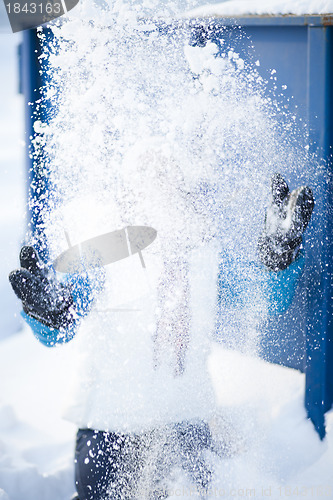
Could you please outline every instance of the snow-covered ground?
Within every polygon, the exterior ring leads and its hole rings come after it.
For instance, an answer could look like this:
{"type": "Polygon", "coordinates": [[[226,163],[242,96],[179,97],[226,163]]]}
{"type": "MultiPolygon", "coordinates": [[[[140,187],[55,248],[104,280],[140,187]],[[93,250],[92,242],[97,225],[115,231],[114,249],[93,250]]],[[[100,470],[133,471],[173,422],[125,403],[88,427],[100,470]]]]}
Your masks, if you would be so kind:
{"type": "MultiPolygon", "coordinates": [[[[217,473],[208,498],[263,498],[267,496],[275,500],[282,498],[333,498],[333,479],[331,471],[333,462],[333,413],[328,414],[327,421],[328,436],[321,443],[311,424],[306,418],[303,406],[304,377],[296,371],[272,365],[217,346],[211,356],[210,367],[220,406],[227,437],[231,439],[235,452],[232,457],[223,459],[212,458],[217,473]]],[[[72,461],[75,433],[75,427],[61,419],[61,408],[67,380],[71,371],[71,361],[68,355],[68,346],[58,349],[47,349],[37,343],[28,330],[24,328],[22,332],[2,341],[0,351],[1,403],[0,410],[0,488],[7,493],[0,493],[0,500],[68,500],[73,492],[73,468],[72,461]]],[[[179,479],[170,491],[170,498],[195,498],[196,494],[185,481],[179,479]]]]}
{"type": "MultiPolygon", "coordinates": [[[[2,98],[0,122],[1,208],[1,238],[0,295],[1,299],[0,346],[0,500],[68,500],[73,492],[73,456],[75,427],[61,418],[61,410],[68,380],[71,376],[72,365],[69,346],[50,350],[37,343],[27,327],[20,331],[19,306],[11,291],[7,281],[7,273],[16,266],[19,244],[24,234],[24,198],[23,149],[20,139],[22,135],[22,100],[17,94],[17,77],[15,52],[17,38],[12,35],[0,35],[0,59],[2,75],[6,77],[1,79],[2,98]]],[[[268,364],[262,361],[216,346],[210,358],[209,366],[225,427],[225,434],[231,441],[234,455],[224,459],[211,458],[215,464],[216,476],[208,498],[271,498],[275,500],[282,498],[333,498],[333,411],[327,415],[327,437],[321,443],[307,417],[303,406],[304,376],[296,371],[268,364]]],[[[181,477],[170,492],[170,498],[195,498],[195,493],[181,477]]]]}

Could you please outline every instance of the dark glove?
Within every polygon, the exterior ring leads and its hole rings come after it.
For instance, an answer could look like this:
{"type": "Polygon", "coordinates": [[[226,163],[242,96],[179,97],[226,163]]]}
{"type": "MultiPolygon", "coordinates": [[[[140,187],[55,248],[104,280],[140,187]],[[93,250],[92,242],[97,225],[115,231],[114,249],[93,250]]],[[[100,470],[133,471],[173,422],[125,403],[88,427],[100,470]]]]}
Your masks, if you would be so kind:
{"type": "Polygon", "coordinates": [[[276,172],[271,179],[272,202],[266,213],[265,224],[264,230],[258,242],[258,247],[259,257],[261,261],[269,270],[276,271],[286,269],[296,258],[299,252],[302,241],[302,236],[310,220],[314,205],[314,200],[312,191],[309,187],[303,186],[290,192],[287,183],[281,175],[276,172]]]}
{"type": "Polygon", "coordinates": [[[37,320],[41,323],[56,330],[67,329],[74,323],[76,315],[75,307],[71,293],[70,287],[63,284],[58,281],[50,270],[43,264],[34,248],[30,246],[25,246],[21,249],[20,256],[20,262],[21,268],[10,273],[9,280],[14,291],[17,296],[22,302],[24,312],[29,316],[37,320]]]}

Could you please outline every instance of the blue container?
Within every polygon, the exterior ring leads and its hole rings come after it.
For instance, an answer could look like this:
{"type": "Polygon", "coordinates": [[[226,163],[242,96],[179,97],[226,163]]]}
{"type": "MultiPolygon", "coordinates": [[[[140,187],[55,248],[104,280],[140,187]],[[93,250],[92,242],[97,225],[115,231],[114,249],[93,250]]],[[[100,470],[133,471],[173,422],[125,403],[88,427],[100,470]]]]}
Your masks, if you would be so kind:
{"type": "MultiPolygon", "coordinates": [[[[255,17],[212,21],[210,25],[211,39],[223,27],[223,38],[229,38],[231,46],[246,58],[255,58],[260,61],[259,72],[273,86],[287,85],[282,103],[290,103],[290,109],[306,124],[309,135],[304,137],[304,146],[310,145],[309,154],[317,157],[317,171],[310,165],[304,167],[313,170],[313,187],[316,204],[312,220],[304,238],[305,262],[303,273],[298,286],[287,310],[271,316],[263,332],[261,343],[261,354],[267,360],[301,370],[306,374],[305,407],[321,438],[325,435],[324,413],[332,407],[333,399],[333,331],[332,327],[333,281],[332,212],[333,208],[331,162],[333,142],[332,114],[333,92],[332,69],[333,43],[333,16],[308,16],[304,17],[285,16],[281,17],[255,17]],[[276,70],[273,81],[269,80],[272,70],[276,70]],[[250,41],[254,48],[249,50],[250,41]]],[[[292,187],[297,187],[297,180],[292,173],[288,179],[292,187]]]]}
{"type": "Polygon", "coordinates": [[[39,208],[35,205],[31,205],[31,201],[37,199],[44,200],[47,195],[47,190],[48,180],[45,171],[47,171],[47,163],[44,162],[42,149],[38,154],[33,146],[32,140],[36,136],[33,125],[37,115],[40,120],[46,121],[47,115],[47,110],[43,109],[40,105],[41,94],[39,89],[46,83],[40,72],[41,68],[41,64],[38,58],[42,53],[41,41],[35,30],[27,30],[23,32],[23,42],[20,47],[19,54],[20,63],[19,67],[20,71],[20,91],[24,94],[25,102],[25,127],[26,141],[27,181],[28,190],[27,195],[29,202],[30,219],[29,228],[34,235],[36,240],[42,241],[38,249],[41,256],[46,258],[47,252],[44,242],[43,223],[39,208]]]}
{"type": "MultiPolygon", "coordinates": [[[[333,350],[332,309],[333,297],[332,268],[333,264],[332,233],[332,215],[333,207],[331,169],[331,149],[333,145],[332,114],[333,85],[332,78],[332,63],[333,16],[305,16],[259,17],[233,19],[194,20],[191,26],[195,43],[204,43],[207,38],[219,44],[221,38],[246,60],[259,60],[258,72],[268,83],[267,92],[286,84],[282,105],[288,106],[307,126],[308,133],[298,139],[305,145],[310,145],[309,155],[316,154],[318,159],[318,168],[313,170],[316,181],[311,183],[311,173],[308,177],[314,192],[316,204],[311,223],[306,232],[302,262],[295,263],[287,278],[277,275],[271,277],[272,303],[275,295],[284,298],[284,308],[275,310],[266,324],[262,327],[261,356],[266,360],[300,370],[306,374],[305,407],[321,438],[325,436],[325,424],[324,415],[333,405],[333,350]],[[276,71],[274,79],[270,79],[272,69],[276,71]]],[[[41,50],[40,43],[35,30],[25,31],[22,53],[22,86],[27,102],[36,103],[40,97],[38,89],[41,84],[37,57],[41,50]]],[[[28,159],[30,194],[38,185],[41,195],[45,194],[47,179],[33,165],[28,159]]],[[[43,227],[38,209],[31,212],[31,225],[38,237],[43,241],[43,227]]],[[[33,136],[31,116],[35,105],[26,107],[26,128],[28,136],[33,136]]],[[[301,172],[291,173],[288,179],[292,188],[298,185],[301,172]]],[[[262,273],[253,262],[255,276],[262,273]]],[[[305,169],[312,171],[312,165],[305,165],[305,169]]],[[[246,279],[242,286],[247,286],[246,279]]]]}

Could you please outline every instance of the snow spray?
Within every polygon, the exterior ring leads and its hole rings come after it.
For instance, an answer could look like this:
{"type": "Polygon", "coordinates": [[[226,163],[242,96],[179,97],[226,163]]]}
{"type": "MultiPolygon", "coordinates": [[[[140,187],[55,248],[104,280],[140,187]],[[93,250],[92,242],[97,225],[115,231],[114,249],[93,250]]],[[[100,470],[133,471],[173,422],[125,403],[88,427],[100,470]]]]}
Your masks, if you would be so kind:
{"type": "MultiPolygon", "coordinates": [[[[150,359],[136,330],[141,325],[128,322],[134,354],[130,358],[121,337],[123,331],[114,324],[111,338],[108,314],[103,328],[93,329],[89,352],[94,352],[102,339],[104,352],[109,347],[115,364],[123,353],[125,362],[119,365],[118,373],[129,374],[128,363],[137,366],[136,377],[125,386],[141,387],[142,394],[136,394],[135,425],[155,425],[159,415],[170,416],[170,422],[179,421],[189,413],[206,389],[200,389],[200,370],[206,370],[200,359],[207,353],[200,332],[222,339],[229,346],[254,355],[257,351],[259,326],[267,316],[267,301],[257,268],[257,241],[263,227],[265,208],[269,201],[270,178],[274,172],[289,173],[307,161],[306,152],[298,147],[292,119],[281,111],[278,104],[266,91],[266,83],[259,74],[255,62],[239,54],[222,27],[213,37],[205,36],[214,30],[214,22],[179,18],[173,4],[159,4],[161,15],[156,17],[156,4],[116,2],[97,6],[88,0],[75,9],[71,18],[51,28],[51,37],[39,32],[44,45],[45,73],[42,105],[49,109],[47,124],[36,117],[35,155],[44,154],[49,177],[48,201],[43,205],[43,220],[51,262],[68,248],[68,239],[73,246],[93,237],[132,226],[149,226],[157,232],[156,240],[142,251],[146,269],[142,267],[137,254],[124,259],[116,270],[114,263],[106,266],[105,293],[95,308],[104,313],[110,307],[126,316],[152,290],[156,290],[156,300],[151,301],[153,320],[146,327],[152,345],[154,370],[161,373],[158,395],[151,390],[152,383],[139,366],[140,357],[150,359]],[[191,393],[180,392],[179,404],[168,404],[178,394],[169,378],[177,380],[188,377],[191,393]],[[191,256],[196,253],[205,256],[193,274],[191,256]],[[211,289],[203,288],[211,272],[211,289]],[[147,400],[143,395],[146,385],[151,391],[147,400]]],[[[157,450],[169,439],[168,432],[162,430],[152,449],[157,450]]],[[[109,412],[115,422],[124,420],[110,398],[109,412]]],[[[111,362],[98,361],[97,371],[108,376],[111,362]]],[[[154,459],[153,453],[144,481],[150,482],[154,459]]],[[[94,391],[91,408],[98,408],[99,398],[94,391]]],[[[96,411],[98,428],[109,428],[98,416],[96,411]]],[[[108,394],[102,393],[102,404],[107,406],[108,394]]],[[[119,399],[128,395],[120,386],[119,399]]],[[[129,396],[126,409],[134,403],[129,396]]],[[[35,203],[41,205],[36,192],[35,203]]],[[[95,377],[96,366],[90,373],[95,377]]]]}
{"type": "MultiPolygon", "coordinates": [[[[105,227],[119,228],[138,224],[151,226],[157,231],[164,263],[164,274],[161,280],[160,297],[169,306],[161,308],[157,324],[169,324],[169,333],[160,336],[161,345],[176,343],[172,316],[186,300],[186,280],[177,288],[174,271],[170,272],[170,261],[179,276],[186,276],[187,253],[215,239],[221,248],[220,275],[223,283],[220,326],[232,345],[255,351],[258,321],[264,317],[266,308],[252,263],[256,261],[256,246],[269,196],[269,180],[272,173],[290,171],[300,160],[290,129],[281,127],[276,103],[265,95],[265,84],[255,68],[242,58],[224,38],[223,28],[217,40],[195,43],[195,21],[171,21],[177,9],[172,3],[167,12],[159,5],[165,20],[155,17],[156,6],[117,3],[99,6],[86,1],[69,20],[52,27],[52,39],[46,42],[44,56],[48,61],[43,103],[52,110],[48,125],[36,120],[35,130],[43,135],[42,145],[48,158],[50,175],[48,204],[44,206],[49,248],[54,258],[66,248],[65,231],[77,242],[87,234],[96,236],[105,227]],[[175,301],[165,300],[165,288],[174,289],[175,301]],[[64,219],[65,207],[71,230],[64,219]]],[[[188,344],[188,331],[181,344],[188,344]]]]}

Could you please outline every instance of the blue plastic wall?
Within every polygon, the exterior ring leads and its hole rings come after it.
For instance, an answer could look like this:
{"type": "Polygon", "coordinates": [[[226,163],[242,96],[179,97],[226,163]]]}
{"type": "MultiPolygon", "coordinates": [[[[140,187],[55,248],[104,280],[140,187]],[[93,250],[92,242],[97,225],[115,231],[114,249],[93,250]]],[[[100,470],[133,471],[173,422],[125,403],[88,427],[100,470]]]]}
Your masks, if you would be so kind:
{"type": "Polygon", "coordinates": [[[40,120],[46,120],[47,112],[40,107],[40,102],[41,96],[40,89],[45,82],[40,72],[41,66],[39,59],[42,50],[40,40],[37,35],[37,31],[35,30],[27,30],[23,32],[23,42],[21,45],[19,53],[20,61],[20,89],[25,98],[25,125],[26,141],[27,181],[28,190],[27,195],[29,202],[29,226],[31,231],[34,235],[36,240],[41,242],[38,249],[41,256],[45,258],[47,251],[44,242],[43,222],[40,211],[37,206],[31,206],[31,200],[36,199],[36,193],[38,193],[38,197],[41,201],[47,198],[47,190],[48,180],[44,170],[48,168],[44,163],[42,156],[42,149],[38,155],[32,144],[32,140],[35,135],[33,124],[37,115],[40,120]]]}
{"type": "MultiPolygon", "coordinates": [[[[262,76],[278,88],[287,84],[282,103],[308,126],[304,131],[304,145],[310,144],[309,159],[312,153],[317,156],[312,165],[298,166],[309,170],[308,182],[313,189],[316,203],[312,221],[306,233],[304,244],[306,263],[303,275],[292,302],[287,311],[271,318],[265,326],[261,342],[261,353],[264,359],[305,371],[306,377],[305,406],[321,438],[325,436],[324,413],[331,408],[333,400],[333,342],[332,319],[333,284],[332,279],[333,252],[332,245],[332,165],[331,158],[333,142],[332,117],[332,55],[333,17],[312,16],[308,17],[247,18],[216,22],[217,26],[223,26],[235,41],[233,46],[249,58],[257,58],[260,62],[258,69],[262,76]],[[268,80],[272,69],[276,70],[276,80],[268,80]],[[239,26],[239,35],[231,25],[239,26]],[[249,50],[250,43],[254,48],[249,50]]],[[[303,173],[296,170],[296,178],[290,173],[288,180],[293,188],[298,186],[297,177],[303,173]]]]}
{"type": "MultiPolygon", "coordinates": [[[[305,266],[303,274],[294,296],[287,310],[274,316],[264,325],[261,343],[261,356],[266,360],[301,370],[306,376],[305,407],[321,438],[325,435],[324,413],[331,408],[333,401],[333,342],[332,319],[333,286],[332,279],[333,252],[332,247],[332,215],[333,205],[330,155],[333,144],[332,117],[332,57],[333,17],[311,16],[303,17],[286,16],[282,17],[257,17],[233,19],[195,20],[195,36],[199,39],[202,35],[216,41],[222,37],[234,50],[242,54],[245,59],[259,60],[258,72],[268,81],[268,90],[287,85],[281,103],[308,126],[298,140],[305,146],[310,144],[309,159],[314,152],[318,159],[312,164],[298,166],[310,174],[306,178],[313,189],[316,203],[311,224],[307,230],[304,245],[305,266]],[[270,80],[270,74],[274,68],[276,80],[270,80]]],[[[22,86],[27,102],[34,102],[40,97],[37,89],[41,85],[37,58],[40,48],[35,31],[26,31],[24,35],[22,58],[22,86]]],[[[47,180],[28,159],[29,173],[29,185],[40,186],[41,193],[45,192],[47,180]]],[[[43,234],[39,212],[35,210],[31,215],[32,227],[42,240],[43,234]]],[[[292,188],[298,186],[301,171],[297,169],[287,177],[292,188]]],[[[26,127],[28,136],[33,135],[31,118],[33,107],[29,106],[26,113],[26,127]]]]}

